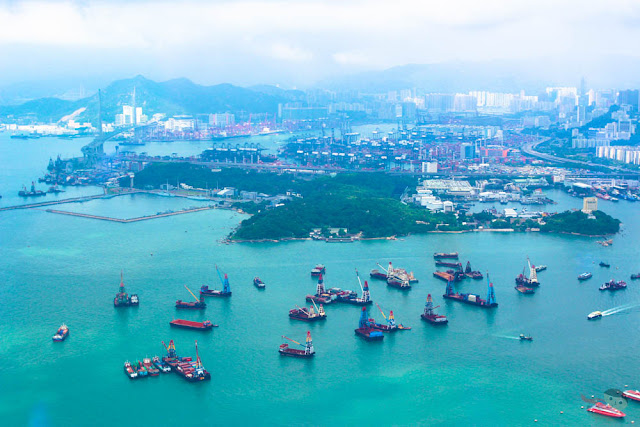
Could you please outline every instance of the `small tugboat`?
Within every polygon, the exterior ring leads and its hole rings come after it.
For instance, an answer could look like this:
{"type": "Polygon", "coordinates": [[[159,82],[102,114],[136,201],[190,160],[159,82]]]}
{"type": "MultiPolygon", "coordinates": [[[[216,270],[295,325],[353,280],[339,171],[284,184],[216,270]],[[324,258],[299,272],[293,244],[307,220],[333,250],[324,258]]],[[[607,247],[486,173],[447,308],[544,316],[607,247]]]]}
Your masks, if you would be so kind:
{"type": "Polygon", "coordinates": [[[355,330],[355,334],[363,338],[368,341],[381,341],[384,337],[383,333],[379,330],[374,329],[370,323],[368,312],[366,307],[362,307],[361,315],[359,321],[359,327],[355,330]]]}
{"type": "Polygon", "coordinates": [[[592,273],[588,272],[584,272],[578,276],[578,280],[582,281],[590,279],[592,277],[592,273]]]}
{"type": "Polygon", "coordinates": [[[54,342],[55,341],[58,342],[63,341],[68,337],[69,333],[69,328],[63,323],[52,338],[54,342]]]}
{"type": "Polygon", "coordinates": [[[130,296],[126,293],[123,281],[123,274],[121,270],[121,282],[119,287],[119,291],[116,295],[114,299],[114,307],[138,306],[139,302],[137,294],[133,294],[130,296]]]}
{"type": "Polygon", "coordinates": [[[616,418],[622,418],[626,416],[626,414],[610,405],[599,402],[598,401],[595,405],[587,409],[587,411],[598,414],[616,418]]]}
{"type": "Polygon", "coordinates": [[[636,390],[627,390],[623,392],[623,396],[625,397],[636,401],[640,401],[640,391],[636,390]]]}
{"type": "Polygon", "coordinates": [[[27,191],[26,186],[23,186],[23,190],[19,190],[18,195],[21,197],[30,197],[45,196],[46,194],[44,191],[35,189],[35,182],[32,182],[30,191],[27,191]]]}
{"type": "Polygon", "coordinates": [[[610,266],[610,264],[606,263],[603,261],[602,260],[599,264],[599,266],[607,268],[611,267],[610,266]]]}
{"type": "Polygon", "coordinates": [[[279,346],[279,350],[280,355],[293,357],[300,358],[310,358],[315,355],[315,351],[312,342],[310,331],[308,331],[305,344],[300,343],[283,335],[282,338],[286,339],[305,348],[304,350],[296,349],[289,347],[289,343],[284,343],[279,346]]]}
{"type": "Polygon", "coordinates": [[[422,319],[434,325],[447,325],[448,321],[447,317],[443,315],[438,315],[434,310],[440,306],[434,307],[432,299],[431,294],[428,294],[426,302],[424,311],[421,315],[422,319]]]}
{"type": "Polygon", "coordinates": [[[203,322],[199,322],[180,319],[175,319],[170,322],[170,326],[175,327],[188,329],[205,330],[209,330],[214,327],[218,327],[218,324],[214,325],[211,321],[207,320],[203,322]]]}
{"type": "Polygon", "coordinates": [[[602,291],[607,290],[612,290],[610,291],[626,289],[627,285],[624,281],[616,281],[612,279],[608,282],[604,283],[603,285],[598,288],[602,291]]]}
{"type": "Polygon", "coordinates": [[[171,372],[171,366],[170,366],[159,358],[158,356],[154,356],[152,360],[152,361],[154,365],[160,372],[165,373],[171,372]]]}
{"type": "Polygon", "coordinates": [[[604,314],[600,311],[595,311],[591,313],[587,316],[588,321],[589,320],[593,320],[601,318],[603,315],[604,314]]]}
{"type": "Polygon", "coordinates": [[[332,295],[332,294],[325,291],[324,285],[323,278],[322,274],[319,274],[318,282],[315,295],[306,295],[306,301],[321,304],[329,304],[336,299],[336,295],[332,295]]]}
{"type": "Polygon", "coordinates": [[[546,265],[540,265],[535,267],[537,273],[538,272],[544,271],[548,268],[547,267],[546,265]]]}
{"type": "Polygon", "coordinates": [[[325,266],[321,264],[317,264],[311,271],[311,276],[313,277],[317,277],[321,275],[326,274],[326,270],[325,266]]]}
{"type": "Polygon", "coordinates": [[[479,295],[471,294],[466,294],[455,292],[453,288],[453,284],[450,280],[447,284],[446,292],[443,296],[444,298],[461,302],[472,305],[479,306],[485,308],[490,308],[497,307],[499,303],[497,303],[493,286],[489,279],[489,275],[487,272],[487,278],[488,290],[487,299],[482,299],[479,295]]]}
{"type": "Polygon", "coordinates": [[[451,259],[458,259],[458,255],[459,256],[457,252],[452,252],[454,253],[434,253],[433,257],[436,259],[448,258],[451,259]]]}
{"type": "Polygon", "coordinates": [[[129,361],[125,361],[124,366],[124,371],[127,376],[131,379],[134,379],[138,377],[138,373],[137,372],[131,365],[129,361]]]}
{"type": "Polygon", "coordinates": [[[326,314],[323,308],[322,303],[319,307],[315,305],[313,301],[314,307],[302,308],[296,305],[296,309],[289,310],[289,318],[307,322],[311,322],[326,319],[326,314]]]}
{"type": "Polygon", "coordinates": [[[357,270],[356,271],[358,281],[362,291],[362,298],[357,298],[357,293],[353,292],[343,292],[337,295],[336,301],[360,306],[373,304],[373,302],[370,297],[369,287],[366,280],[363,286],[357,270]]]}
{"type": "Polygon", "coordinates": [[[523,341],[531,341],[534,339],[530,336],[525,336],[524,334],[520,334],[519,337],[520,340],[523,341]]]}
{"type": "Polygon", "coordinates": [[[635,273],[637,274],[632,274],[631,276],[631,280],[635,280],[640,279],[640,273],[635,273]]]}
{"type": "Polygon", "coordinates": [[[265,283],[257,276],[253,279],[253,285],[259,289],[265,289],[266,287],[265,283]]]}
{"type": "Polygon", "coordinates": [[[200,292],[201,298],[202,296],[223,297],[229,297],[232,295],[232,291],[230,289],[230,284],[228,278],[228,276],[225,272],[223,280],[222,275],[216,264],[216,270],[221,281],[223,286],[223,290],[213,290],[209,289],[207,285],[202,285],[200,292]]]}
{"type": "Polygon", "coordinates": [[[176,301],[176,308],[183,309],[206,309],[206,302],[204,301],[204,297],[202,293],[200,294],[200,298],[198,299],[185,284],[185,287],[189,292],[196,300],[195,302],[187,302],[180,300],[176,301]]]}

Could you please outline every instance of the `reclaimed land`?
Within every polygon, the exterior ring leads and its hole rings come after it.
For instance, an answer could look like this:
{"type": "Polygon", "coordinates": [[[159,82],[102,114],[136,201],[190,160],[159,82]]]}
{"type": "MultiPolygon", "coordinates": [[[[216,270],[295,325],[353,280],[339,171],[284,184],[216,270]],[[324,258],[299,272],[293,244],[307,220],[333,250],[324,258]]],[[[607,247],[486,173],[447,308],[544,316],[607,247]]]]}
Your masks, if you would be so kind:
{"type": "Polygon", "coordinates": [[[306,239],[314,229],[326,230],[333,227],[346,228],[351,235],[356,234],[366,239],[425,233],[437,231],[444,232],[477,231],[480,226],[494,230],[507,229],[522,231],[534,228],[544,232],[574,233],[584,235],[604,235],[617,233],[621,222],[599,211],[594,212],[595,220],[580,211],[573,212],[569,211],[544,218],[543,223],[531,220],[497,218],[486,211],[470,215],[457,215],[450,213],[433,213],[423,208],[400,202],[400,196],[406,191],[410,194],[417,184],[417,178],[380,173],[362,174],[352,174],[348,173],[314,176],[226,168],[215,170],[202,166],[179,163],[152,164],[136,174],[135,187],[146,189],[159,188],[162,184],[179,182],[198,188],[215,188],[232,187],[240,191],[250,191],[272,195],[290,193],[298,194],[274,208],[269,208],[268,203],[238,203],[236,207],[253,216],[242,221],[229,237],[230,241],[242,242],[279,241],[306,239]]]}

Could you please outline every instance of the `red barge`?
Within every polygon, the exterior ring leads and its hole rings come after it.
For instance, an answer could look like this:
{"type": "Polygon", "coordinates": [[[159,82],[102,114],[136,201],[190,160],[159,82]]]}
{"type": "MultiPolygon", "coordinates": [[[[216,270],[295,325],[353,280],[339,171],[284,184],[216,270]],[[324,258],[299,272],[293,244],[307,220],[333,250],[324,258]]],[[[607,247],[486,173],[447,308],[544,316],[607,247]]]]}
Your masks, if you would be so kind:
{"type": "Polygon", "coordinates": [[[203,322],[192,321],[181,319],[175,319],[170,322],[170,326],[180,328],[202,330],[209,330],[213,328],[219,325],[214,325],[211,321],[207,320],[203,322]]]}
{"type": "Polygon", "coordinates": [[[422,319],[434,325],[445,325],[449,322],[446,316],[436,314],[434,310],[440,306],[434,307],[432,299],[431,294],[428,294],[426,302],[424,311],[421,315],[422,319]]]}
{"type": "Polygon", "coordinates": [[[206,309],[206,304],[203,296],[201,292],[199,300],[191,291],[185,284],[185,287],[191,294],[196,300],[195,302],[188,302],[180,300],[176,300],[176,308],[181,309],[206,309]]]}
{"type": "Polygon", "coordinates": [[[316,307],[317,313],[314,307],[306,308],[301,308],[296,305],[296,309],[289,310],[289,317],[292,319],[299,320],[307,322],[312,322],[324,319],[326,319],[326,314],[324,310],[322,304],[318,307],[320,308],[316,307]]]}

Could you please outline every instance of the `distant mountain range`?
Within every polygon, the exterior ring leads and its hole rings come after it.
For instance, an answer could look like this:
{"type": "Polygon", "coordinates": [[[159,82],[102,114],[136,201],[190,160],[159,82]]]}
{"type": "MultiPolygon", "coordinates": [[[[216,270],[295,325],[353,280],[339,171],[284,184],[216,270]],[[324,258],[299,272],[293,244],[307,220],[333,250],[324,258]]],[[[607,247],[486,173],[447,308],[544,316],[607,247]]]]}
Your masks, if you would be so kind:
{"type": "MultiPolygon", "coordinates": [[[[150,117],[156,113],[164,113],[168,115],[219,113],[223,112],[268,113],[276,113],[279,103],[304,100],[304,93],[298,91],[286,90],[273,86],[257,86],[250,88],[244,88],[228,84],[209,86],[198,85],[185,78],[171,80],[163,82],[156,82],[139,76],[129,79],[117,80],[102,90],[102,117],[105,122],[114,121],[115,114],[122,113],[122,105],[132,105],[132,95],[135,87],[136,105],[143,108],[143,113],[150,117]]],[[[91,96],[73,101],[50,97],[31,100],[19,105],[8,105],[0,106],[0,119],[32,117],[41,122],[55,122],[73,113],[76,120],[97,123],[98,111],[98,96],[96,92],[91,96]]]]}

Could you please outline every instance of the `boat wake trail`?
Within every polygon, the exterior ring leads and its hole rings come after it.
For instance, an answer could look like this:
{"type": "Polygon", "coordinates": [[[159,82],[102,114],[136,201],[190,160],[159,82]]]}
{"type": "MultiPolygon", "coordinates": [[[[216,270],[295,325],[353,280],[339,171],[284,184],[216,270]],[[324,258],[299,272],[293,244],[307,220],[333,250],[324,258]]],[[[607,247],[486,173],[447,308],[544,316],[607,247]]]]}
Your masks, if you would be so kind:
{"type": "Polygon", "coordinates": [[[626,304],[606,310],[605,309],[602,313],[603,316],[607,316],[611,315],[634,308],[638,307],[640,306],[640,302],[635,302],[637,303],[632,303],[626,304]]]}
{"type": "Polygon", "coordinates": [[[520,338],[519,337],[503,335],[495,335],[496,337],[510,339],[516,340],[520,340],[520,338]]]}

